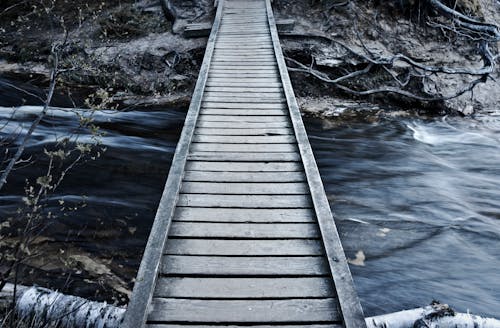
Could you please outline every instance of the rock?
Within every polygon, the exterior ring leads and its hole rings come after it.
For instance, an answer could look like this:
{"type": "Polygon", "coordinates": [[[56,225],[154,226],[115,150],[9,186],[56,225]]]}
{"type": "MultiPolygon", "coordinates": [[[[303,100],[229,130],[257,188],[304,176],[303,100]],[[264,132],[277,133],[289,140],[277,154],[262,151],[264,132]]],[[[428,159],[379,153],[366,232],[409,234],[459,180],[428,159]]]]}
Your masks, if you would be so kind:
{"type": "Polygon", "coordinates": [[[461,111],[461,113],[467,116],[468,116],[474,113],[474,109],[472,105],[468,104],[470,105],[466,105],[461,111]]]}

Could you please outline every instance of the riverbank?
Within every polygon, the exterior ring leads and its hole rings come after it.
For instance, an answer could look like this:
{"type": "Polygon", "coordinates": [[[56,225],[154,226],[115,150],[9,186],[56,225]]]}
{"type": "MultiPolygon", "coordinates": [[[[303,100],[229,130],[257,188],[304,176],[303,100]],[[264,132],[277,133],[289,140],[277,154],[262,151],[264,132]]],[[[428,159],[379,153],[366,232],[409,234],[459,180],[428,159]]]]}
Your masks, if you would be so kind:
{"type": "MultiPolygon", "coordinates": [[[[210,22],[214,16],[213,1],[203,0],[190,2],[172,1],[176,9],[177,18],[174,24],[166,20],[159,2],[151,0],[133,1],[125,0],[118,3],[91,1],[84,6],[74,6],[64,1],[53,7],[44,7],[21,4],[2,13],[0,55],[0,75],[26,87],[47,87],[51,67],[48,59],[53,41],[64,42],[60,56],[60,75],[57,89],[60,95],[53,104],[57,106],[85,106],[85,98],[99,90],[105,90],[109,95],[112,105],[119,108],[156,107],[187,107],[203,57],[206,38],[185,38],[182,33],[184,25],[191,22],[210,22]]],[[[306,65],[313,63],[324,77],[338,76],[367,67],[367,58],[387,58],[394,55],[403,54],[427,66],[457,68],[473,70],[481,67],[481,55],[478,51],[476,41],[430,26],[438,17],[432,10],[418,7],[411,1],[398,5],[373,2],[352,1],[348,3],[313,1],[312,4],[281,0],[274,3],[276,17],[295,19],[294,31],[281,34],[285,55],[291,59],[288,63],[292,68],[297,61],[306,65]],[[422,15],[431,15],[428,22],[417,15],[417,11],[422,15]]],[[[371,107],[375,110],[406,111],[414,114],[437,115],[462,113],[466,115],[492,107],[500,101],[499,71],[495,68],[489,79],[459,97],[448,100],[424,101],[396,93],[381,92],[366,96],[358,96],[324,82],[307,72],[291,71],[291,78],[303,112],[328,117],[338,103],[351,104],[344,106],[350,109],[371,107]]],[[[359,90],[372,90],[383,87],[399,87],[418,97],[447,96],[468,85],[474,77],[470,75],[430,73],[423,79],[413,75],[420,73],[410,68],[409,62],[398,62],[390,71],[385,67],[374,68],[371,73],[349,80],[345,86],[359,90]]],[[[500,21],[500,10],[488,1],[461,1],[463,11],[489,22],[500,21]]],[[[3,105],[37,104],[36,99],[27,95],[3,105]]],[[[489,45],[493,54],[497,53],[498,44],[494,42],[489,45]]],[[[14,91],[3,85],[6,93],[14,91]]]]}

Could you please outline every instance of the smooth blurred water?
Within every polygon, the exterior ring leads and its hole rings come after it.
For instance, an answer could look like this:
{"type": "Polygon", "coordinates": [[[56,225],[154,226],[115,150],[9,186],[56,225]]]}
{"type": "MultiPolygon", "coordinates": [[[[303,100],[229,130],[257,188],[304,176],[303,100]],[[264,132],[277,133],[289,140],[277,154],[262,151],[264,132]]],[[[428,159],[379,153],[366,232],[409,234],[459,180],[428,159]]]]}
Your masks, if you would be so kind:
{"type": "Polygon", "coordinates": [[[364,122],[328,124],[315,120],[307,120],[308,131],[348,258],[354,259],[357,252],[362,251],[365,256],[364,266],[350,265],[366,315],[370,316],[425,305],[436,299],[449,304],[460,310],[491,316],[500,317],[500,117],[497,112],[471,118],[447,118],[431,120],[407,119],[383,119],[373,123],[364,122]]]}
{"type": "MultiPolygon", "coordinates": [[[[347,255],[352,260],[360,250],[366,257],[364,263],[358,261],[351,268],[366,315],[373,315],[426,305],[435,298],[461,310],[500,318],[500,116],[494,112],[474,118],[449,118],[430,120],[396,118],[353,122],[325,122],[315,119],[305,119],[307,128],[347,255]]],[[[85,194],[87,206],[52,225],[48,233],[56,240],[73,244],[89,254],[111,257],[124,268],[118,275],[132,280],[138,267],[184,119],[184,111],[166,110],[121,112],[108,111],[94,115],[95,122],[106,133],[101,139],[107,150],[101,158],[78,167],[70,174],[52,198],[56,209],[58,199],[76,202],[85,194]]],[[[16,210],[21,201],[25,178],[34,179],[43,173],[46,166],[43,151],[68,134],[79,134],[79,140],[90,139],[89,133],[79,128],[77,116],[68,110],[54,108],[43,121],[26,150],[26,155],[34,158],[36,164],[17,171],[0,197],[0,218],[16,210]]],[[[10,123],[1,129],[2,136],[21,137],[41,107],[26,107],[16,108],[0,107],[0,121],[10,123]]]]}

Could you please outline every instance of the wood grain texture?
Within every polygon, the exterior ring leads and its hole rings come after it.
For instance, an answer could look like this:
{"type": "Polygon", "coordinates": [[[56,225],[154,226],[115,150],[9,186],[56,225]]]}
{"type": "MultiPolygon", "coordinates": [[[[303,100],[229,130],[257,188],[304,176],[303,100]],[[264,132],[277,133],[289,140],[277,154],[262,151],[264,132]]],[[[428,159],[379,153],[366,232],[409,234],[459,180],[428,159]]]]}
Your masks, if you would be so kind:
{"type": "Polygon", "coordinates": [[[192,194],[196,193],[203,194],[229,194],[252,195],[277,195],[296,194],[298,195],[310,193],[306,183],[271,183],[273,184],[265,183],[224,183],[202,182],[183,182],[181,189],[181,193],[187,193],[192,194]]]}
{"type": "Polygon", "coordinates": [[[256,153],[248,152],[250,153],[234,152],[217,153],[207,152],[193,152],[189,155],[188,160],[199,161],[219,161],[223,162],[227,161],[240,162],[252,162],[250,161],[259,162],[296,162],[300,161],[300,156],[295,153],[256,153]]]}
{"type": "Polygon", "coordinates": [[[269,152],[273,153],[280,152],[295,152],[297,145],[289,143],[285,144],[269,144],[264,147],[260,144],[241,144],[219,143],[191,143],[191,151],[196,152],[200,151],[221,152],[253,152],[257,153],[260,152],[265,153],[269,152]]]}
{"type": "Polygon", "coordinates": [[[201,222],[205,221],[212,222],[260,222],[264,223],[295,222],[316,222],[315,219],[314,212],[309,209],[245,209],[223,208],[200,208],[178,207],[176,210],[173,220],[176,221],[182,221],[201,222]]]}
{"type": "Polygon", "coordinates": [[[303,168],[301,164],[293,162],[222,162],[196,161],[188,161],[186,165],[186,170],[190,171],[233,172],[292,172],[303,171],[303,168]]]}
{"type": "Polygon", "coordinates": [[[177,297],[181,298],[212,299],[276,299],[299,298],[331,298],[336,296],[331,279],[319,277],[299,278],[189,278],[168,277],[170,278],[160,278],[154,297],[161,298],[173,298],[177,297]]]}
{"type": "Polygon", "coordinates": [[[186,171],[184,177],[184,181],[209,182],[261,182],[265,183],[288,182],[301,182],[306,180],[304,172],[222,172],[215,174],[210,172],[194,171],[186,171]]]}
{"type": "Polygon", "coordinates": [[[261,300],[203,300],[158,298],[154,298],[152,304],[152,310],[148,318],[148,322],[153,322],[218,323],[275,323],[298,322],[311,322],[315,323],[328,322],[338,322],[341,318],[339,313],[336,308],[336,304],[337,300],[333,298],[319,299],[261,300]]]}
{"type": "Polygon", "coordinates": [[[188,194],[179,194],[177,206],[188,207],[242,208],[312,208],[312,203],[309,195],[210,195],[188,194]]]}
{"type": "Polygon", "coordinates": [[[171,238],[165,250],[165,254],[170,255],[178,255],[233,256],[317,256],[325,254],[321,240],[296,239],[277,240],[275,239],[255,239],[251,240],[245,239],[193,239],[171,238]]]}
{"type": "MultiPolygon", "coordinates": [[[[226,324],[222,327],[227,328],[241,328],[245,327],[258,328],[343,328],[343,324],[309,324],[295,325],[297,324],[291,325],[254,325],[250,326],[232,325],[226,325],[226,324]]],[[[202,324],[204,325],[180,324],[147,324],[146,327],[149,328],[221,328],[221,325],[202,324]]]]}
{"type": "Polygon", "coordinates": [[[316,223],[276,223],[272,224],[264,223],[213,223],[191,222],[174,222],[169,232],[169,237],[184,238],[202,238],[253,239],[309,239],[320,238],[319,230],[316,223]]]}
{"type": "Polygon", "coordinates": [[[269,257],[236,257],[214,256],[188,256],[166,255],[162,261],[162,271],[163,275],[184,276],[245,276],[249,277],[266,276],[276,276],[280,277],[293,276],[324,276],[330,273],[325,257],[279,257],[275,256],[269,257]]]}
{"type": "Polygon", "coordinates": [[[285,135],[294,135],[290,129],[282,128],[256,128],[252,129],[244,128],[236,129],[238,128],[198,128],[195,132],[196,135],[207,135],[230,136],[262,136],[285,135]]]}

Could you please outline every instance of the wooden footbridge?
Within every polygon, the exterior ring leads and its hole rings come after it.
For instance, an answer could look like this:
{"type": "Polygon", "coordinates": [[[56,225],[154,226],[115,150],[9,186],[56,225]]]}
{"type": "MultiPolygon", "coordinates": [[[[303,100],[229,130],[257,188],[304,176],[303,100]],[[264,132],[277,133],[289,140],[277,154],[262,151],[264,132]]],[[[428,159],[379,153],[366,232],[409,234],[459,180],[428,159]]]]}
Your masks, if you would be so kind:
{"type": "Polygon", "coordinates": [[[127,328],[266,327],[363,328],[365,323],[346,260],[295,98],[280,45],[270,0],[220,0],[197,84],[135,285],[123,326],[127,328]]]}

